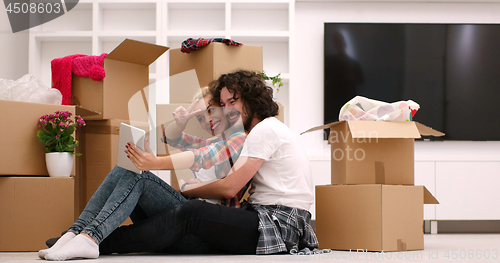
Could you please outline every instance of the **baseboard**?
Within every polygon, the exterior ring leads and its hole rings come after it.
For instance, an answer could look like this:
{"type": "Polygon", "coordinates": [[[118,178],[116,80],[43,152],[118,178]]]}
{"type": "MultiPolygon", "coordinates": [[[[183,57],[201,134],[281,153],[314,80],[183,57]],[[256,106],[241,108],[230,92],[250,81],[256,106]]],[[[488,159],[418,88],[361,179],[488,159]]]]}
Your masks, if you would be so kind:
{"type": "MultiPolygon", "coordinates": [[[[440,234],[496,234],[500,233],[500,220],[432,220],[433,221],[437,221],[437,233],[440,234]]],[[[424,228],[423,230],[425,234],[431,234],[431,220],[425,220],[424,221],[424,228]]],[[[311,225],[315,232],[316,229],[315,224],[315,220],[311,220],[311,225]]]]}
{"type": "MultiPolygon", "coordinates": [[[[437,220],[437,234],[472,234],[476,233],[481,234],[489,233],[493,234],[500,233],[500,220],[437,220]]],[[[428,234],[431,233],[431,220],[424,220],[424,233],[428,234]]]]}

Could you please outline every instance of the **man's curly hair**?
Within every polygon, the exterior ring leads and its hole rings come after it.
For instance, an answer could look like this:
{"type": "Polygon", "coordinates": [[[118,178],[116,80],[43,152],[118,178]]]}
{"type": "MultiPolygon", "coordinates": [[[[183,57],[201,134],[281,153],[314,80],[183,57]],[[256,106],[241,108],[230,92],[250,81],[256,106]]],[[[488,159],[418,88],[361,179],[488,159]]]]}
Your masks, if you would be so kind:
{"type": "Polygon", "coordinates": [[[221,75],[220,77],[209,84],[209,88],[216,89],[212,92],[214,102],[220,103],[220,90],[225,87],[230,92],[242,100],[247,116],[254,117],[254,116],[261,120],[262,120],[268,117],[273,117],[278,115],[279,107],[277,103],[273,99],[273,89],[265,84],[261,76],[255,72],[244,70],[240,70],[230,73],[221,75]]]}

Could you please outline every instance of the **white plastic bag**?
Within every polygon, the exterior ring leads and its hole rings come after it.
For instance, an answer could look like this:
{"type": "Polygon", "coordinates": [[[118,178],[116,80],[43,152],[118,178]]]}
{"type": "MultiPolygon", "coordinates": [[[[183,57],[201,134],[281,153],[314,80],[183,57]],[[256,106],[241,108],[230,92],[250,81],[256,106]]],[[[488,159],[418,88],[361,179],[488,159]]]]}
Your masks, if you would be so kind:
{"type": "Polygon", "coordinates": [[[27,74],[16,80],[0,79],[0,99],[7,100],[41,103],[56,104],[61,106],[62,100],[62,96],[59,90],[51,88],[47,86],[31,74],[27,74]]]}
{"type": "Polygon", "coordinates": [[[405,101],[401,101],[390,103],[370,99],[360,96],[356,96],[343,106],[339,114],[339,120],[360,120],[383,121],[411,121],[413,116],[420,107],[417,103],[411,100],[405,101]]]}

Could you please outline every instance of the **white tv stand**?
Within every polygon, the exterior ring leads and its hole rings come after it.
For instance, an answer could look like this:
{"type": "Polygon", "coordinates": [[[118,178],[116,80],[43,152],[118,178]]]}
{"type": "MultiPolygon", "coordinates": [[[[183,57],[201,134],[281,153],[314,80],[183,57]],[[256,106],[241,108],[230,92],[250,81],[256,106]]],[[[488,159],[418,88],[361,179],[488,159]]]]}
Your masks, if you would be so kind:
{"type": "Polygon", "coordinates": [[[424,219],[433,221],[446,220],[500,220],[500,211],[497,207],[500,202],[500,192],[498,183],[500,179],[500,142],[452,141],[415,141],[415,185],[425,185],[441,204],[424,206],[424,219]]]}

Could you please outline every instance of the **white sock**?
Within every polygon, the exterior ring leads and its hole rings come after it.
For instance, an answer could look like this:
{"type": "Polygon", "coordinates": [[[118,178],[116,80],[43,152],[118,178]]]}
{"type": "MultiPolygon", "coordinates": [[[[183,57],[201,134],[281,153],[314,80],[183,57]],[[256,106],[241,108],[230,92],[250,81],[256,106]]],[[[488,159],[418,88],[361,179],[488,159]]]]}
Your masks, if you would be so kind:
{"type": "Polygon", "coordinates": [[[94,241],[87,237],[81,234],[77,235],[77,236],[67,243],[61,248],[54,252],[45,255],[46,260],[60,261],[67,260],[75,258],[81,258],[94,259],[98,258],[99,254],[99,247],[94,241]]]}
{"type": "Polygon", "coordinates": [[[64,234],[64,235],[60,237],[54,245],[50,248],[41,250],[38,252],[38,256],[42,259],[44,259],[46,254],[55,252],[57,250],[60,248],[76,236],[76,234],[72,232],[69,231],[64,234]]]}

